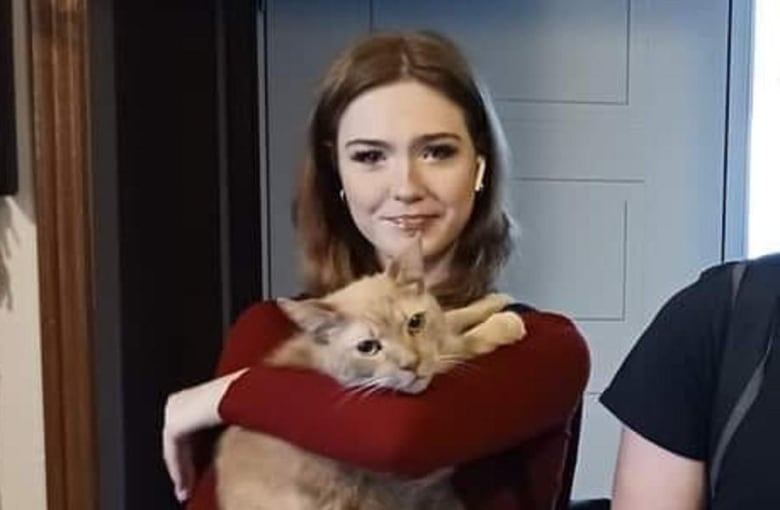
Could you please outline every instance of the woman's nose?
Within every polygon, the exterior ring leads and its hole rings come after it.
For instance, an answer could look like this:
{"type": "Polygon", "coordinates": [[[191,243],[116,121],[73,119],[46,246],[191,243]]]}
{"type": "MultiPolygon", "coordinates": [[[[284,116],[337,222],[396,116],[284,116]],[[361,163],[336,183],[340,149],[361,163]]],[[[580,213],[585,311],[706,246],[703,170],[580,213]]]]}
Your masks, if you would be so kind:
{"type": "Polygon", "coordinates": [[[420,178],[419,171],[413,161],[405,159],[396,164],[395,173],[396,173],[393,194],[393,198],[402,202],[412,202],[422,199],[424,192],[424,186],[420,178]]]}

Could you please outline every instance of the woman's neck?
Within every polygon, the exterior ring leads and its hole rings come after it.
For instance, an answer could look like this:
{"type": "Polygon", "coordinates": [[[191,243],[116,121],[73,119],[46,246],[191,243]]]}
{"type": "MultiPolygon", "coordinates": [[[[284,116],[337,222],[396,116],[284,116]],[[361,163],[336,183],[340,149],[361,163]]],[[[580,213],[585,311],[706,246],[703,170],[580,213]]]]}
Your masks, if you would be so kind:
{"type": "Polygon", "coordinates": [[[430,289],[436,285],[446,281],[450,273],[451,264],[455,251],[454,246],[437,256],[424,260],[424,278],[425,286],[430,289]]]}
{"type": "MultiPolygon", "coordinates": [[[[450,248],[435,256],[425,258],[423,262],[423,277],[425,285],[429,289],[445,281],[449,277],[451,264],[455,251],[455,243],[450,248]]],[[[387,267],[390,257],[386,255],[380,254],[379,259],[383,269],[387,267]]]]}

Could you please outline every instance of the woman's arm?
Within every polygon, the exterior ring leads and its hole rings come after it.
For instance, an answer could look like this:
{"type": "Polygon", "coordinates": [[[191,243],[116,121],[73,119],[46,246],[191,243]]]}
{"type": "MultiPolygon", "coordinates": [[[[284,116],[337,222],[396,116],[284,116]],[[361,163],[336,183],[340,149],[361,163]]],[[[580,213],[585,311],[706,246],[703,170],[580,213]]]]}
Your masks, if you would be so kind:
{"type": "MultiPolygon", "coordinates": [[[[366,398],[350,393],[328,377],[306,371],[272,368],[258,364],[234,381],[220,404],[219,411],[224,421],[271,434],[320,454],[377,471],[390,472],[417,477],[442,467],[460,464],[511,447],[567,421],[580,399],[589,373],[588,352],[583,340],[571,322],[554,314],[530,313],[523,316],[529,333],[523,341],[472,361],[468,366],[436,377],[428,390],[421,395],[411,396],[388,392],[366,398]]],[[[233,341],[244,343],[240,331],[233,341]]]]}
{"type": "Polygon", "coordinates": [[[170,395],[166,403],[162,436],[163,456],[178,501],[188,499],[196,477],[193,459],[193,438],[198,432],[223,424],[222,419],[218,412],[218,406],[231,382],[292,334],[294,327],[273,301],[253,305],[240,316],[232,328],[218,364],[216,379],[180,391],[170,395]]]}
{"type": "Polygon", "coordinates": [[[175,495],[180,502],[187,499],[196,477],[193,454],[193,435],[202,430],[219,425],[223,422],[217,410],[218,405],[230,383],[246,370],[240,370],[203,384],[182,390],[169,396],[166,403],[162,436],[163,456],[167,470],[174,486],[175,495]]]}
{"type": "Polygon", "coordinates": [[[705,480],[704,465],[702,461],[690,459],[671,452],[646,439],[629,428],[623,427],[616,471],[612,506],[616,510],[698,510],[704,509],[705,480]]]}

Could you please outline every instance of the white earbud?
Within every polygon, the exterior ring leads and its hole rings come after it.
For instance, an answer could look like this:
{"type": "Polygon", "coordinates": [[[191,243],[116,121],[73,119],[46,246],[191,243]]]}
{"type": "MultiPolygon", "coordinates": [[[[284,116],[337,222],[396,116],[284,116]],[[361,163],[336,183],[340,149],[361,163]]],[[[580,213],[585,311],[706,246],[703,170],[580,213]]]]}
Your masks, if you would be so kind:
{"type": "Polygon", "coordinates": [[[483,180],[484,176],[486,162],[485,164],[485,158],[482,156],[477,156],[476,161],[477,159],[477,169],[476,167],[477,173],[475,183],[475,191],[478,192],[482,190],[484,186],[483,180]]]}

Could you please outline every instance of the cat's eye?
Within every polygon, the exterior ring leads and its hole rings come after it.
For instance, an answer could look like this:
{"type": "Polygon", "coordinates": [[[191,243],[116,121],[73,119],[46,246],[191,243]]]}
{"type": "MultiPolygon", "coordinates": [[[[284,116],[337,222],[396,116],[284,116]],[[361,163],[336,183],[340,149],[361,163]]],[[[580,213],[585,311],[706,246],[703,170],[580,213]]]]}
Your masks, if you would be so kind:
{"type": "Polygon", "coordinates": [[[425,324],[425,316],[424,312],[418,312],[410,317],[407,323],[407,330],[409,334],[414,334],[418,332],[424,328],[425,324]]]}
{"type": "Polygon", "coordinates": [[[358,351],[362,354],[367,355],[374,355],[379,352],[382,348],[382,344],[378,340],[374,339],[367,339],[359,342],[356,347],[358,351]]]}

